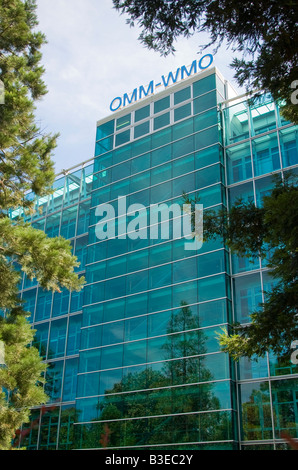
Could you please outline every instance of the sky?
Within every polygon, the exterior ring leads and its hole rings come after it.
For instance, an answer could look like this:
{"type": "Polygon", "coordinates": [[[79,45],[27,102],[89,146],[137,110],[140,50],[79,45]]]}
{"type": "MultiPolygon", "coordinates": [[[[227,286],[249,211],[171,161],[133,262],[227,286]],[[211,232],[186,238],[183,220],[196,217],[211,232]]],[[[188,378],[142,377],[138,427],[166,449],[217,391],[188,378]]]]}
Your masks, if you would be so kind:
{"type": "MultiPolygon", "coordinates": [[[[97,121],[110,115],[110,103],[116,97],[131,92],[137,87],[149,84],[152,79],[156,80],[183,65],[189,65],[195,60],[200,58],[200,46],[207,44],[209,39],[207,35],[197,34],[188,39],[182,38],[175,43],[176,54],[165,57],[144,47],[138,39],[140,31],[137,27],[131,28],[126,22],[127,17],[122,15],[113,8],[112,0],[41,0],[37,0],[38,29],[46,35],[47,43],[42,49],[42,63],[46,70],[44,78],[49,93],[37,104],[36,115],[37,121],[44,133],[61,133],[53,157],[57,174],[82,162],[94,157],[96,126],[97,121]]],[[[223,46],[214,57],[214,64],[229,81],[238,89],[233,77],[233,71],[229,66],[233,57],[232,51],[223,46]]],[[[204,53],[213,53],[212,48],[204,53]]]]}

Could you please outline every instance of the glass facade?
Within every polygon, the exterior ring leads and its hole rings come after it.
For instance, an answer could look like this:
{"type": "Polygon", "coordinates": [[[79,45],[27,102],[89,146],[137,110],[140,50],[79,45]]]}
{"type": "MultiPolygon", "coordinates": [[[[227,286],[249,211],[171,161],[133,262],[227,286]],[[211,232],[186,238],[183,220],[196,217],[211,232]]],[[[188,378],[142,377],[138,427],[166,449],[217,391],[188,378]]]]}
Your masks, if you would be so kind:
{"type": "Polygon", "coordinates": [[[172,236],[175,213],[172,217],[168,237],[160,230],[153,239],[147,236],[153,224],[146,212],[155,204],[182,204],[184,192],[198,196],[205,209],[226,207],[241,196],[261,204],[263,195],[272,188],[272,174],[298,168],[297,127],[283,121],[279,107],[266,95],[256,103],[227,101],[225,82],[215,68],[211,69],[129,107],[98,123],[94,160],[56,179],[53,196],[36,200],[36,212],[30,223],[52,236],[61,235],[71,240],[73,250],[81,264],[78,273],[86,277],[86,285],[81,293],[63,292],[54,294],[43,291],[33,282],[24,277],[21,294],[31,315],[31,321],[36,333],[34,344],[48,363],[46,390],[50,401],[45,407],[32,413],[32,423],[22,430],[22,445],[30,449],[99,449],[105,446],[103,436],[108,436],[108,448],[115,449],[156,450],[161,449],[228,450],[282,447],[280,432],[286,429],[298,438],[297,416],[298,370],[290,361],[286,364],[271,356],[254,363],[244,359],[236,365],[221,351],[216,335],[235,320],[247,324],[250,312],[263,300],[263,291],[273,285],[265,265],[258,259],[247,261],[230,255],[221,239],[206,243],[198,250],[185,249],[186,239],[172,236]],[[98,239],[98,206],[108,203],[113,212],[118,236],[98,239]],[[135,225],[133,216],[127,215],[128,224],[125,228],[118,200],[125,196],[127,205],[142,210],[135,225]]]}
{"type": "MultiPolygon", "coordinates": [[[[246,101],[239,101],[235,104],[229,103],[222,110],[223,127],[225,132],[224,141],[226,158],[227,190],[228,204],[233,204],[239,197],[253,201],[259,208],[262,204],[262,198],[274,187],[273,174],[285,174],[290,170],[297,174],[298,162],[298,150],[297,127],[284,121],[278,105],[272,101],[270,96],[264,95],[251,104],[246,101]]],[[[265,357],[256,362],[243,358],[236,369],[239,418],[239,433],[241,450],[277,450],[285,448],[281,436],[282,431],[287,431],[294,437],[298,437],[297,375],[298,367],[292,364],[290,358],[287,363],[269,354],[265,357]]],[[[233,300],[233,313],[235,321],[245,324],[249,322],[249,315],[252,310],[256,310],[263,299],[263,291],[270,291],[274,284],[266,266],[266,261],[259,259],[248,260],[233,256],[231,260],[233,300]]]]}

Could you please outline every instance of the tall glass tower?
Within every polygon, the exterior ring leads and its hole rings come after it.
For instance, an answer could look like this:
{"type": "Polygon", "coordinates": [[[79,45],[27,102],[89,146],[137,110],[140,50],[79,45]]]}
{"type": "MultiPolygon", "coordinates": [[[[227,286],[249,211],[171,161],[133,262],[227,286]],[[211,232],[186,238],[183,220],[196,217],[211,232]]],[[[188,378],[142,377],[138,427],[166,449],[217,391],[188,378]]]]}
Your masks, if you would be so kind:
{"type": "Polygon", "coordinates": [[[173,449],[276,449],[285,447],[279,433],[285,428],[298,438],[297,400],[298,368],[289,361],[287,365],[271,355],[255,363],[244,359],[237,365],[219,347],[217,333],[234,321],[249,322],[249,314],[263,300],[263,291],[274,285],[265,264],[258,260],[251,263],[230,255],[221,237],[196,249],[186,249],[187,240],[172,235],[176,215],[170,211],[169,236],[164,236],[160,225],[155,231],[156,237],[147,236],[153,223],[149,213],[152,206],[182,204],[184,192],[191,196],[198,196],[205,209],[227,207],[240,196],[262,203],[262,196],[272,188],[272,174],[298,170],[297,126],[282,120],[278,105],[265,95],[252,105],[231,92],[231,88],[215,67],[187,78],[160,92],[122,109],[97,123],[95,159],[57,177],[52,197],[36,200],[38,210],[31,221],[34,226],[53,236],[61,235],[70,239],[81,265],[77,272],[86,277],[86,285],[81,293],[48,294],[24,277],[21,291],[27,305],[36,334],[35,345],[49,364],[46,389],[50,398],[45,408],[32,411],[32,423],[22,429],[22,445],[30,449],[125,449],[146,450],[173,449]],[[114,224],[115,236],[99,237],[98,227],[103,214],[98,210],[103,205],[112,209],[111,215],[105,213],[107,230],[110,219],[114,224]],[[128,233],[139,207],[147,208],[138,214],[139,225],[134,227],[134,236],[128,233]],[[133,207],[135,211],[123,213],[123,200],[126,208],[133,207]]]}

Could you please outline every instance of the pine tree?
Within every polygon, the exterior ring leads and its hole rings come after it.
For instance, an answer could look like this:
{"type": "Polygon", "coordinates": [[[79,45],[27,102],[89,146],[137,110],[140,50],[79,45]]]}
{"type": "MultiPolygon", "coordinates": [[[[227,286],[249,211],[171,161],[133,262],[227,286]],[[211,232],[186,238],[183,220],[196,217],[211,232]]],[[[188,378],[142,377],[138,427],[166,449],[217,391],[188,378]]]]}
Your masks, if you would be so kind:
{"type": "Polygon", "coordinates": [[[44,96],[47,91],[43,79],[44,69],[41,63],[41,47],[46,42],[44,34],[35,30],[38,23],[36,13],[36,2],[32,0],[0,0],[0,83],[4,96],[0,102],[0,299],[0,341],[4,347],[4,362],[0,370],[0,446],[1,450],[10,448],[14,434],[21,425],[29,421],[30,408],[46,402],[47,398],[42,387],[46,366],[42,361],[37,350],[29,345],[33,342],[34,333],[27,319],[28,315],[19,297],[18,290],[20,276],[24,273],[31,279],[36,278],[42,288],[58,292],[64,287],[74,290],[81,290],[84,281],[74,273],[74,269],[78,264],[76,258],[72,256],[70,243],[60,237],[51,239],[25,222],[23,218],[9,218],[10,212],[21,207],[25,215],[34,211],[34,203],[28,192],[38,197],[50,194],[55,175],[52,153],[56,145],[57,135],[43,135],[42,131],[35,123],[35,102],[44,96]]]}

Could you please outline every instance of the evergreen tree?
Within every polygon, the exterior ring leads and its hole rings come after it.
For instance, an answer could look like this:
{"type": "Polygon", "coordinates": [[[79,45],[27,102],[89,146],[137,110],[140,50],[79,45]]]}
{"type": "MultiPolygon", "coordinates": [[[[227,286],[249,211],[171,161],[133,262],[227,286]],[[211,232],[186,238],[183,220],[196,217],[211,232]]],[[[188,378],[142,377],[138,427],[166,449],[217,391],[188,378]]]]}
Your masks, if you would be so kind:
{"type": "Polygon", "coordinates": [[[284,115],[288,120],[298,123],[297,90],[292,89],[297,88],[298,72],[298,54],[297,47],[298,25],[297,21],[298,9],[298,3],[294,0],[255,0],[241,2],[235,0],[113,0],[114,7],[122,13],[128,14],[128,23],[132,26],[136,23],[141,27],[140,41],[149,48],[158,51],[164,55],[175,51],[174,42],[180,36],[188,37],[195,33],[206,32],[210,34],[210,43],[204,46],[205,48],[215,45],[215,51],[224,42],[234,50],[243,54],[242,59],[234,59],[231,65],[235,70],[235,77],[241,86],[246,85],[248,91],[261,89],[272,94],[274,100],[281,100],[285,102],[284,115]]]}
{"type": "Polygon", "coordinates": [[[69,242],[61,238],[50,239],[42,232],[25,223],[23,218],[9,218],[10,212],[21,207],[24,214],[32,213],[34,209],[33,198],[27,195],[42,196],[50,194],[55,175],[51,157],[56,144],[57,135],[44,135],[35,122],[35,101],[45,95],[46,87],[42,79],[44,69],[41,64],[41,48],[45,41],[44,35],[36,30],[38,23],[36,13],[36,2],[32,0],[0,0],[0,83],[4,85],[4,98],[0,102],[0,299],[0,340],[4,345],[4,363],[0,371],[0,387],[3,391],[0,395],[0,449],[9,449],[15,432],[24,423],[29,421],[30,407],[44,403],[47,399],[42,386],[45,367],[36,349],[29,346],[34,336],[18,293],[20,277],[24,272],[31,279],[36,278],[42,288],[59,291],[64,287],[74,290],[80,290],[84,281],[73,272],[77,265],[76,258],[72,256],[69,242]]]}

